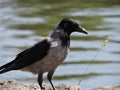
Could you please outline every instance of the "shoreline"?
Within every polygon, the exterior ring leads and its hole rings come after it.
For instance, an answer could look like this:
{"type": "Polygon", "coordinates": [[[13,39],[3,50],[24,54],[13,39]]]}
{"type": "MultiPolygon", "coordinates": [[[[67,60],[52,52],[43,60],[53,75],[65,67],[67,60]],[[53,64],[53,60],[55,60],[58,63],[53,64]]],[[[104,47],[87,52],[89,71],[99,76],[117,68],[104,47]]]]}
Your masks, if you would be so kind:
{"type": "MultiPolygon", "coordinates": [[[[12,79],[8,79],[10,80],[0,80],[0,90],[42,90],[40,89],[38,84],[28,84],[12,79]]],[[[70,84],[61,84],[55,87],[56,89],[57,90],[82,90],[79,86],[70,84]]],[[[110,86],[106,86],[98,88],[94,88],[84,89],[85,90],[120,90],[120,85],[114,85],[112,86],[111,84],[110,86]]],[[[45,90],[52,90],[50,86],[44,86],[45,88],[45,90]]]]}

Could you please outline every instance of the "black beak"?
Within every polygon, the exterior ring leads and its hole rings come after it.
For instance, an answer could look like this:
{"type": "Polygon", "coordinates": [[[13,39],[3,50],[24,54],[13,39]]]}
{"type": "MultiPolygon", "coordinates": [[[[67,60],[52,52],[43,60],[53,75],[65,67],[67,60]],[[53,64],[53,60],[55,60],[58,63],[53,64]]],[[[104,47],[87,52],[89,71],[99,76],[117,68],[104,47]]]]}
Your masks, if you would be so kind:
{"type": "Polygon", "coordinates": [[[80,27],[79,27],[75,29],[77,30],[75,31],[80,32],[85,34],[89,34],[88,33],[84,28],[80,27]]]}

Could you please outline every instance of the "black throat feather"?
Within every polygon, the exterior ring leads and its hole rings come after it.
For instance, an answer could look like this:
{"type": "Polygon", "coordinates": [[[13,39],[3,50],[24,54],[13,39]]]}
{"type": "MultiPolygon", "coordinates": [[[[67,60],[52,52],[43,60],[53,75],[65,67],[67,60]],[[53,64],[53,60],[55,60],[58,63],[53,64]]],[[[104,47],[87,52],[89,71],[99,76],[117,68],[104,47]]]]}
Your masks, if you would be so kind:
{"type": "Polygon", "coordinates": [[[62,43],[61,44],[62,46],[66,46],[69,47],[70,45],[70,36],[65,32],[62,33],[62,31],[59,36],[62,43]]]}

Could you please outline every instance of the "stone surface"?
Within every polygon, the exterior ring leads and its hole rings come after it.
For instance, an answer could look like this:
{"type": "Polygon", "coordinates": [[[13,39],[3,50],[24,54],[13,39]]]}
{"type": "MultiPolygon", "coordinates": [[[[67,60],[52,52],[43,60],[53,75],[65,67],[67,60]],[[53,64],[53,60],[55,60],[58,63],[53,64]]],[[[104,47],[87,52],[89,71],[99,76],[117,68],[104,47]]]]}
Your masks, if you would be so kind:
{"type": "MultiPolygon", "coordinates": [[[[42,90],[40,89],[38,84],[25,84],[19,81],[17,81],[12,79],[10,80],[0,80],[0,90],[42,90]]],[[[61,84],[55,87],[56,89],[57,90],[81,90],[79,86],[75,85],[67,84],[61,84]]],[[[120,85],[115,85],[117,86],[107,86],[99,88],[89,89],[84,89],[87,90],[120,90],[120,85]]],[[[45,88],[45,90],[52,90],[50,86],[44,86],[45,88]]]]}
{"type": "Polygon", "coordinates": [[[112,86],[107,86],[98,88],[90,89],[85,89],[88,90],[120,90],[120,85],[116,85],[112,86]]]}
{"type": "MultiPolygon", "coordinates": [[[[38,84],[25,84],[21,82],[11,79],[12,80],[0,80],[0,90],[42,90],[40,89],[38,84]]],[[[56,90],[80,90],[80,87],[78,86],[67,84],[62,84],[60,85],[54,88],[56,88],[56,90]]],[[[44,86],[45,88],[45,90],[52,90],[50,86],[44,86]]]]}

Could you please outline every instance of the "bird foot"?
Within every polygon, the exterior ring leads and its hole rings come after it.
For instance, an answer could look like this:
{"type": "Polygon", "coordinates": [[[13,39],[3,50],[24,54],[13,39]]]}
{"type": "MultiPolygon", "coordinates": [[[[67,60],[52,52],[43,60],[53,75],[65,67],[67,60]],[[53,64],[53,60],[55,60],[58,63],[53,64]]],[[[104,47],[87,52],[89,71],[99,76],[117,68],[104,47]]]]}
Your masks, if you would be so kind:
{"type": "Polygon", "coordinates": [[[45,87],[42,87],[41,90],[45,90],[45,87]]]}
{"type": "Polygon", "coordinates": [[[41,90],[57,90],[54,88],[49,87],[51,86],[42,86],[41,90]]]}

